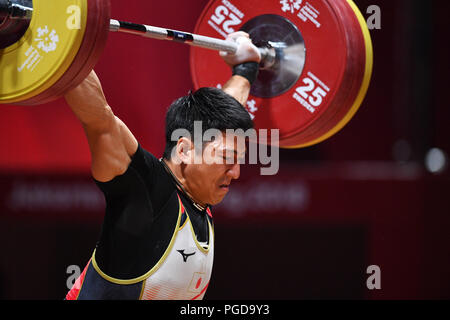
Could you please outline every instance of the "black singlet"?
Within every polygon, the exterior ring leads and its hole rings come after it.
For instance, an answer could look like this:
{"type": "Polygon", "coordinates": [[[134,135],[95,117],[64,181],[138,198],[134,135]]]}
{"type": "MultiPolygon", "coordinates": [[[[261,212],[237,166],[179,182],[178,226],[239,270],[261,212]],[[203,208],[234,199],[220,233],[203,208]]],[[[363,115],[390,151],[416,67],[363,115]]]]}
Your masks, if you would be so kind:
{"type": "Polygon", "coordinates": [[[106,201],[106,210],[100,237],[96,247],[95,259],[100,269],[108,276],[119,279],[131,279],[141,276],[150,270],[161,258],[169,243],[178,217],[178,200],[174,194],[178,194],[189,214],[198,242],[209,242],[208,219],[212,220],[205,210],[201,211],[194,207],[190,199],[183,193],[178,190],[172,177],[167,172],[158,159],[139,145],[126,172],[110,181],[104,183],[95,181],[104,194],[106,201]]]}

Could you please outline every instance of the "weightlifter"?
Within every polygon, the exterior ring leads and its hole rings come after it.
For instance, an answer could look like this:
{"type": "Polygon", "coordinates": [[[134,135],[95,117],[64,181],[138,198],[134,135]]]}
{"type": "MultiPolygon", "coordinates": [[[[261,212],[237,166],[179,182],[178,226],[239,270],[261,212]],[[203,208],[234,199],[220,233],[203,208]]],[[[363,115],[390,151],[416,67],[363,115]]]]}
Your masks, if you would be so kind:
{"type": "Polygon", "coordinates": [[[232,76],[222,89],[212,88],[202,88],[176,100],[166,112],[166,148],[161,160],[143,148],[123,122],[115,116],[105,97],[98,77],[93,71],[78,87],[66,94],[65,99],[83,126],[89,145],[92,157],[91,169],[94,180],[106,198],[106,210],[100,237],[92,256],[81,275],[66,296],[66,300],[81,299],[171,299],[190,300],[203,298],[208,286],[213,265],[214,241],[213,221],[210,206],[218,204],[225,197],[233,180],[238,179],[240,174],[239,159],[245,156],[245,147],[237,144],[233,135],[225,134],[226,129],[241,129],[245,131],[253,125],[248,113],[244,108],[252,83],[256,78],[261,55],[245,32],[237,32],[230,35],[228,39],[239,44],[236,54],[219,53],[232,69],[232,76]],[[210,141],[201,141],[201,146],[195,145],[193,137],[194,121],[202,121],[203,130],[218,129],[223,133],[223,138],[210,141]],[[172,133],[179,128],[191,133],[172,142],[172,133]],[[204,157],[206,146],[209,151],[207,156],[220,161],[194,161],[194,157],[204,157]]]}

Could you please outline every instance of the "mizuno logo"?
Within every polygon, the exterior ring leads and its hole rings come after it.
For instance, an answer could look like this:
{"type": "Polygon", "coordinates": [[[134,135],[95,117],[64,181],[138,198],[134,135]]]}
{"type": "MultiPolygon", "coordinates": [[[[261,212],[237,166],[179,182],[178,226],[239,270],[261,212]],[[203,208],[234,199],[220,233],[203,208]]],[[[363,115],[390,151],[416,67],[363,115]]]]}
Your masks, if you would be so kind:
{"type": "Polygon", "coordinates": [[[187,258],[190,256],[194,255],[196,252],[186,254],[184,253],[184,249],[182,250],[177,250],[182,256],[183,257],[183,261],[186,262],[187,262],[187,258]]]}

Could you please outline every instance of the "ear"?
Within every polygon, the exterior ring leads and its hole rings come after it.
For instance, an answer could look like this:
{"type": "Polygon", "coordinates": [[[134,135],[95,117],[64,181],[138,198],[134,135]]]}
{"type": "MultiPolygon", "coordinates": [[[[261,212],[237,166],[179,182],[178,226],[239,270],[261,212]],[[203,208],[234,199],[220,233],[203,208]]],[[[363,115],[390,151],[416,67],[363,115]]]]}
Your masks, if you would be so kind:
{"type": "Polygon", "coordinates": [[[179,159],[180,163],[188,164],[193,163],[194,155],[194,144],[190,139],[185,137],[181,137],[177,142],[176,151],[177,158],[179,159]]]}

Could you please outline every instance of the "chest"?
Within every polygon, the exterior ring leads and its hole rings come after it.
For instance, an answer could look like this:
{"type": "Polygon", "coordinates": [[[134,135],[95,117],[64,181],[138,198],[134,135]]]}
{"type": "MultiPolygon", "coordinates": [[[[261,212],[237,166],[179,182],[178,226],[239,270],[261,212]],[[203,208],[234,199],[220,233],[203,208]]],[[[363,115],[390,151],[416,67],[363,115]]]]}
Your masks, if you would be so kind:
{"type": "Polygon", "coordinates": [[[169,246],[162,258],[156,266],[155,270],[145,281],[141,298],[144,300],[157,300],[166,299],[185,300],[202,299],[205,293],[210,280],[213,265],[214,247],[214,236],[211,224],[208,221],[209,243],[207,244],[198,243],[190,220],[188,217],[184,224],[180,226],[173,236],[169,246]]]}

